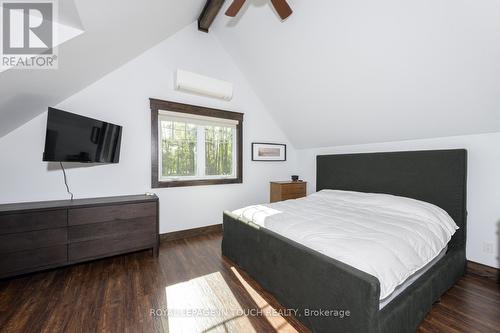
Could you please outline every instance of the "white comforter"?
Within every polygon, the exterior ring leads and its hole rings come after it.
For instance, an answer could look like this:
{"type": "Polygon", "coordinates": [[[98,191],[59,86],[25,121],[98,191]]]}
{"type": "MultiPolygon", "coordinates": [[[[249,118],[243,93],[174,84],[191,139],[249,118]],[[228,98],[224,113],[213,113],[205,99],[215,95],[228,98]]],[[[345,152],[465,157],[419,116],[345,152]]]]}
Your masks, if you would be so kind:
{"type": "Polygon", "coordinates": [[[412,199],[390,195],[331,190],[323,190],[304,198],[263,205],[251,206],[234,211],[235,215],[241,216],[299,243],[374,276],[379,279],[381,291],[380,296],[381,300],[389,296],[397,286],[404,282],[407,278],[430,262],[444,249],[458,227],[450,216],[442,209],[432,204],[412,199]]]}

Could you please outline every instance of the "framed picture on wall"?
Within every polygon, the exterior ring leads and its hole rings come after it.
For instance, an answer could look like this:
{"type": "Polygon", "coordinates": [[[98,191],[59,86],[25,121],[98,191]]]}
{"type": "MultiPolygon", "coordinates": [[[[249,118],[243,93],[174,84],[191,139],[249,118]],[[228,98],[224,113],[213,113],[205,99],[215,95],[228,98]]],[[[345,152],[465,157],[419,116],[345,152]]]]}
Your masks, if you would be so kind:
{"type": "Polygon", "coordinates": [[[252,143],[252,161],[286,161],[286,144],[264,143],[252,143]]]}

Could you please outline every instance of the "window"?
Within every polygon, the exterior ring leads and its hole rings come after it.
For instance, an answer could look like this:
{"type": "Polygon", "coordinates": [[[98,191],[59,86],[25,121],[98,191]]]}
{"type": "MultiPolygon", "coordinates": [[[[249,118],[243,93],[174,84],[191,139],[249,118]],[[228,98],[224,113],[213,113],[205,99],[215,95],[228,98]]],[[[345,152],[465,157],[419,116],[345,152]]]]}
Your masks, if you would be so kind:
{"type": "Polygon", "coordinates": [[[242,183],[242,156],[241,147],[243,114],[159,100],[151,99],[152,121],[152,187],[167,187],[201,185],[236,183],[242,183]]]}
{"type": "Polygon", "coordinates": [[[160,137],[159,144],[160,180],[167,181],[186,179],[235,178],[236,170],[235,147],[236,149],[236,129],[237,121],[207,117],[196,116],[187,114],[179,115],[174,112],[160,110],[159,115],[159,131],[160,137]]]}

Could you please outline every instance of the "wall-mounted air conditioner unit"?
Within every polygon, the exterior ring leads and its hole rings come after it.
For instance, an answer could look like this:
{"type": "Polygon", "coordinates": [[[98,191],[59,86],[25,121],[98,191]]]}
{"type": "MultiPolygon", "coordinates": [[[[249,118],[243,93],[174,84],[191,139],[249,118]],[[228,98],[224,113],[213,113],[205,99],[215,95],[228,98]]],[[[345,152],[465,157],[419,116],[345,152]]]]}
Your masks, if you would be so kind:
{"type": "Polygon", "coordinates": [[[227,100],[231,100],[233,95],[233,84],[229,82],[216,79],[191,72],[178,69],[176,75],[175,89],[194,93],[227,100]]]}

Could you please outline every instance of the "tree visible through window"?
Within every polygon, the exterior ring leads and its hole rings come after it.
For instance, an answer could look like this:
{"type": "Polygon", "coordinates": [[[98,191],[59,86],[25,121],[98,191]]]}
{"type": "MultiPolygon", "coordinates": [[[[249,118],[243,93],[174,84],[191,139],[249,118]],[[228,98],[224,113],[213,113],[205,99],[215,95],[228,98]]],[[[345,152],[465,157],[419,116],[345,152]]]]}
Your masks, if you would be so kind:
{"type": "Polygon", "coordinates": [[[205,127],[205,175],[230,175],[234,172],[233,163],[233,146],[234,134],[232,128],[216,126],[205,127]]]}
{"type": "Polygon", "coordinates": [[[161,131],[161,144],[162,172],[162,177],[181,176],[196,176],[197,130],[195,125],[183,122],[167,121],[160,121],[161,131]]]}

